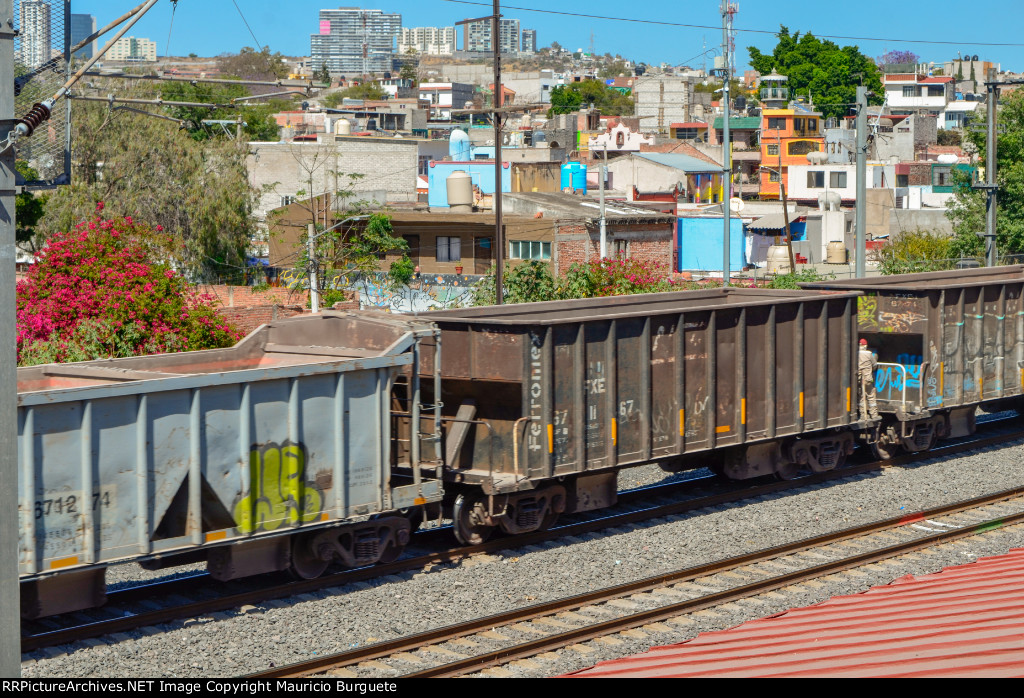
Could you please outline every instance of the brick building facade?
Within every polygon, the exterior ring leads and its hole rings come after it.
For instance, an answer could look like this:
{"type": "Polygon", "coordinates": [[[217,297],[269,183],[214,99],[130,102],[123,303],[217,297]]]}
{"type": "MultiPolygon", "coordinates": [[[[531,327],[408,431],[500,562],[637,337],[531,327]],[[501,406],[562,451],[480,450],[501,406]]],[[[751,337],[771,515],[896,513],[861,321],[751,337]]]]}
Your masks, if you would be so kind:
{"type": "MultiPolygon", "coordinates": [[[[615,257],[620,255],[648,263],[666,266],[666,272],[675,268],[675,217],[667,217],[656,222],[607,224],[606,230],[608,257],[615,257]]],[[[556,227],[554,263],[556,276],[563,273],[573,264],[599,260],[600,256],[600,230],[597,224],[575,221],[558,223],[556,227]]]]}

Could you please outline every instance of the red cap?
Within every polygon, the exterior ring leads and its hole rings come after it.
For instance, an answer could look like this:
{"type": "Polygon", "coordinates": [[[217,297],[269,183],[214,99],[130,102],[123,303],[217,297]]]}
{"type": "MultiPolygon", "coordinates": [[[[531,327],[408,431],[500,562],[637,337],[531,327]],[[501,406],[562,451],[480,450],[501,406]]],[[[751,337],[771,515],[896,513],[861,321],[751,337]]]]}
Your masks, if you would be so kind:
{"type": "Polygon", "coordinates": [[[863,346],[866,346],[868,343],[866,339],[862,338],[861,340],[860,338],[859,344],[863,346]]]}

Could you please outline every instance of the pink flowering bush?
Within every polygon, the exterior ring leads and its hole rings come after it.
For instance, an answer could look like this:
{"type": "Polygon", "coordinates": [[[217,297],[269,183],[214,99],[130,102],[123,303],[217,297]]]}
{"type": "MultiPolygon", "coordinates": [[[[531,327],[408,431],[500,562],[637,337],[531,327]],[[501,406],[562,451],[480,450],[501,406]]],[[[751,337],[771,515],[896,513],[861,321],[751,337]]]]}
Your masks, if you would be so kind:
{"type": "Polygon", "coordinates": [[[559,284],[559,295],[563,298],[577,298],[600,297],[679,290],[683,290],[685,286],[675,283],[669,275],[668,265],[653,261],[621,257],[617,258],[605,258],[584,264],[578,263],[572,265],[566,272],[559,284]]]}
{"type": "Polygon", "coordinates": [[[158,259],[163,242],[158,232],[129,217],[114,220],[101,217],[102,203],[97,205],[97,218],[79,224],[71,231],[50,236],[26,278],[17,286],[17,348],[19,365],[24,365],[193,350],[230,346],[243,334],[220,318],[214,310],[214,297],[194,291],[182,276],[158,259]]]}

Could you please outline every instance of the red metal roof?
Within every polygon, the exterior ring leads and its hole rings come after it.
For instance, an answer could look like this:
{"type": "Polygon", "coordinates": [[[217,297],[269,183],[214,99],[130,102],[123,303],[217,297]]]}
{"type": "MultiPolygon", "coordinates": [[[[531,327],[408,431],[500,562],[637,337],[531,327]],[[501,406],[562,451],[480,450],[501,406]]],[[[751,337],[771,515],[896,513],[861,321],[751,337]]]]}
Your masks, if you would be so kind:
{"type": "Polygon", "coordinates": [[[644,654],[606,662],[570,675],[582,677],[1024,677],[1024,549],[1015,549],[1006,555],[988,558],[921,577],[907,576],[860,594],[836,597],[817,605],[795,609],[718,632],[703,634],[682,644],[657,647],[644,654]]]}
{"type": "Polygon", "coordinates": [[[918,81],[921,83],[927,84],[928,83],[949,83],[953,81],[953,76],[937,76],[935,77],[927,77],[918,81]]]}
{"type": "Polygon", "coordinates": [[[676,122],[670,124],[670,128],[702,128],[706,129],[710,125],[706,122],[676,122]]]}

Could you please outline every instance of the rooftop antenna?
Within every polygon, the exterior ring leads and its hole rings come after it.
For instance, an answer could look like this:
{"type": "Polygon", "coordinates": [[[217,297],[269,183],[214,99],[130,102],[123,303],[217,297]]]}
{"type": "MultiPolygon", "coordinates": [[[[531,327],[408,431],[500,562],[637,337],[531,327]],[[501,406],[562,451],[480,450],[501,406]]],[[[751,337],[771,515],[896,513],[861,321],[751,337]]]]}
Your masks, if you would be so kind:
{"type": "Polygon", "coordinates": [[[593,30],[590,31],[590,37],[589,52],[591,56],[595,56],[595,40],[594,42],[595,36],[593,30]]]}

